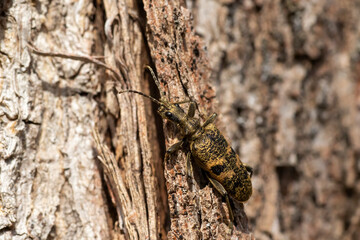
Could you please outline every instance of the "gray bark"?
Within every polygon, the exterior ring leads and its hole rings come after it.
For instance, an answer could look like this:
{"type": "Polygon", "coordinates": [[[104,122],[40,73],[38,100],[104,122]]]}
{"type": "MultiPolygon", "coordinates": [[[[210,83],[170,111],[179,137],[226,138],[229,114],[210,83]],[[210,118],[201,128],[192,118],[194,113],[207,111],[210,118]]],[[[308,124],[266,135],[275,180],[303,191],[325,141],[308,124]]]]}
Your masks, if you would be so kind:
{"type": "Polygon", "coordinates": [[[0,35],[1,60],[1,129],[0,172],[1,178],[0,233],[1,239],[25,239],[29,238],[42,239],[52,238],[73,239],[109,238],[110,234],[107,218],[108,212],[103,191],[102,179],[95,158],[91,136],[91,129],[100,111],[94,95],[99,92],[101,71],[97,71],[94,66],[77,61],[39,57],[30,53],[27,43],[32,42],[43,50],[73,52],[96,55],[103,51],[96,47],[96,26],[90,22],[89,16],[99,14],[91,2],[81,2],[65,5],[59,1],[33,3],[18,1],[6,1],[2,7],[0,35]]]}

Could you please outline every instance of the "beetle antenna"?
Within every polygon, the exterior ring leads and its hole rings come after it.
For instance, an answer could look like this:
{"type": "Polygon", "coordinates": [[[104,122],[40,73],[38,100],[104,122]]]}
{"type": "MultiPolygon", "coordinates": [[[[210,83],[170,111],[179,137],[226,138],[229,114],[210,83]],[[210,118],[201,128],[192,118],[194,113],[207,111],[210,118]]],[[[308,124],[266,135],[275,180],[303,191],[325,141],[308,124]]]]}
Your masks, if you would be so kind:
{"type": "Polygon", "coordinates": [[[161,99],[165,94],[165,92],[161,92],[160,83],[155,74],[153,70],[150,66],[147,65],[146,67],[150,72],[152,76],[153,80],[154,78],[155,84],[156,84],[161,96],[161,99]]]}
{"type": "Polygon", "coordinates": [[[163,105],[163,103],[152,97],[141,92],[134,90],[122,90],[124,91],[119,91],[118,94],[126,93],[128,92],[132,93],[136,93],[143,96],[148,98],[152,101],[158,104],[159,105],[163,105]]]}
{"type": "Polygon", "coordinates": [[[127,90],[119,91],[118,94],[127,93],[125,92],[131,93],[135,93],[143,96],[150,99],[152,101],[158,104],[159,105],[164,105],[164,104],[161,100],[164,95],[165,95],[163,91],[163,93],[161,93],[160,88],[160,83],[155,74],[153,70],[150,66],[147,65],[146,67],[150,72],[154,80],[157,87],[160,92],[161,97],[160,101],[154,98],[139,91],[133,90],[127,90]]]}

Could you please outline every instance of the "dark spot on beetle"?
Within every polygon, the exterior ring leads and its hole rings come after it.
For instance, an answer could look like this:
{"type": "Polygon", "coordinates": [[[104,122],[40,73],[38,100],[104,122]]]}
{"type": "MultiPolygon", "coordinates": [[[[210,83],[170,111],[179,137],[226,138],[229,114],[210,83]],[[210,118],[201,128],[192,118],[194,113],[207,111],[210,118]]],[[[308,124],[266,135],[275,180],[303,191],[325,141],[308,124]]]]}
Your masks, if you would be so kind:
{"type": "Polygon", "coordinates": [[[242,178],[238,176],[238,178],[237,176],[234,180],[233,178],[234,182],[234,189],[238,187],[242,188],[243,186],[243,179],[242,178]]]}
{"type": "Polygon", "coordinates": [[[216,175],[220,175],[223,171],[224,173],[225,167],[224,163],[223,165],[216,165],[212,167],[211,168],[211,172],[215,174],[216,175]]]}
{"type": "Polygon", "coordinates": [[[247,171],[243,171],[242,174],[242,178],[244,179],[248,179],[249,174],[248,173],[247,171]]]}
{"type": "Polygon", "coordinates": [[[161,62],[164,63],[165,62],[164,58],[161,58],[161,62]]]}

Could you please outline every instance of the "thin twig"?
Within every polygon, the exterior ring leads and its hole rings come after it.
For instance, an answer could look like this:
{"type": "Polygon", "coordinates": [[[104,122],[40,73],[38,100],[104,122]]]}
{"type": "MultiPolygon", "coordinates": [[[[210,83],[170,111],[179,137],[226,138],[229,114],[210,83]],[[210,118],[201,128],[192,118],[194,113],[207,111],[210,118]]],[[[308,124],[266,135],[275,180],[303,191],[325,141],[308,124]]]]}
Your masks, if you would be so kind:
{"type": "MultiPolygon", "coordinates": [[[[90,56],[82,55],[84,56],[65,53],[47,52],[39,50],[31,43],[29,42],[27,45],[31,50],[34,53],[41,56],[46,56],[57,57],[75,60],[82,61],[86,63],[92,63],[104,68],[110,71],[115,74],[116,79],[123,84],[125,83],[121,80],[124,79],[120,76],[119,72],[114,69],[106,64],[94,58],[101,58],[98,56],[94,57],[90,56]]],[[[124,67],[125,66],[123,63],[119,63],[124,67]]]]}

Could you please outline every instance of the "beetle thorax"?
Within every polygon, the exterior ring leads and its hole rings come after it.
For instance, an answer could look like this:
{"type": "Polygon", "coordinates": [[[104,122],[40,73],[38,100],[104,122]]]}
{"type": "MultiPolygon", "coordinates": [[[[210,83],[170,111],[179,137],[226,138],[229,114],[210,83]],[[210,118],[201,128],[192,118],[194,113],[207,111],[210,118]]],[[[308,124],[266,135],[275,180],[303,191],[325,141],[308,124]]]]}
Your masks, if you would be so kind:
{"type": "Polygon", "coordinates": [[[184,135],[187,136],[191,136],[195,134],[196,132],[200,127],[200,123],[199,119],[193,118],[187,118],[187,121],[182,122],[179,127],[182,129],[184,135]]]}
{"type": "Polygon", "coordinates": [[[179,129],[184,136],[189,136],[194,134],[200,126],[200,123],[198,119],[191,117],[188,116],[179,105],[175,104],[167,103],[169,102],[162,101],[163,105],[158,108],[158,112],[161,116],[162,118],[167,119],[176,124],[180,129],[179,129]]]}

